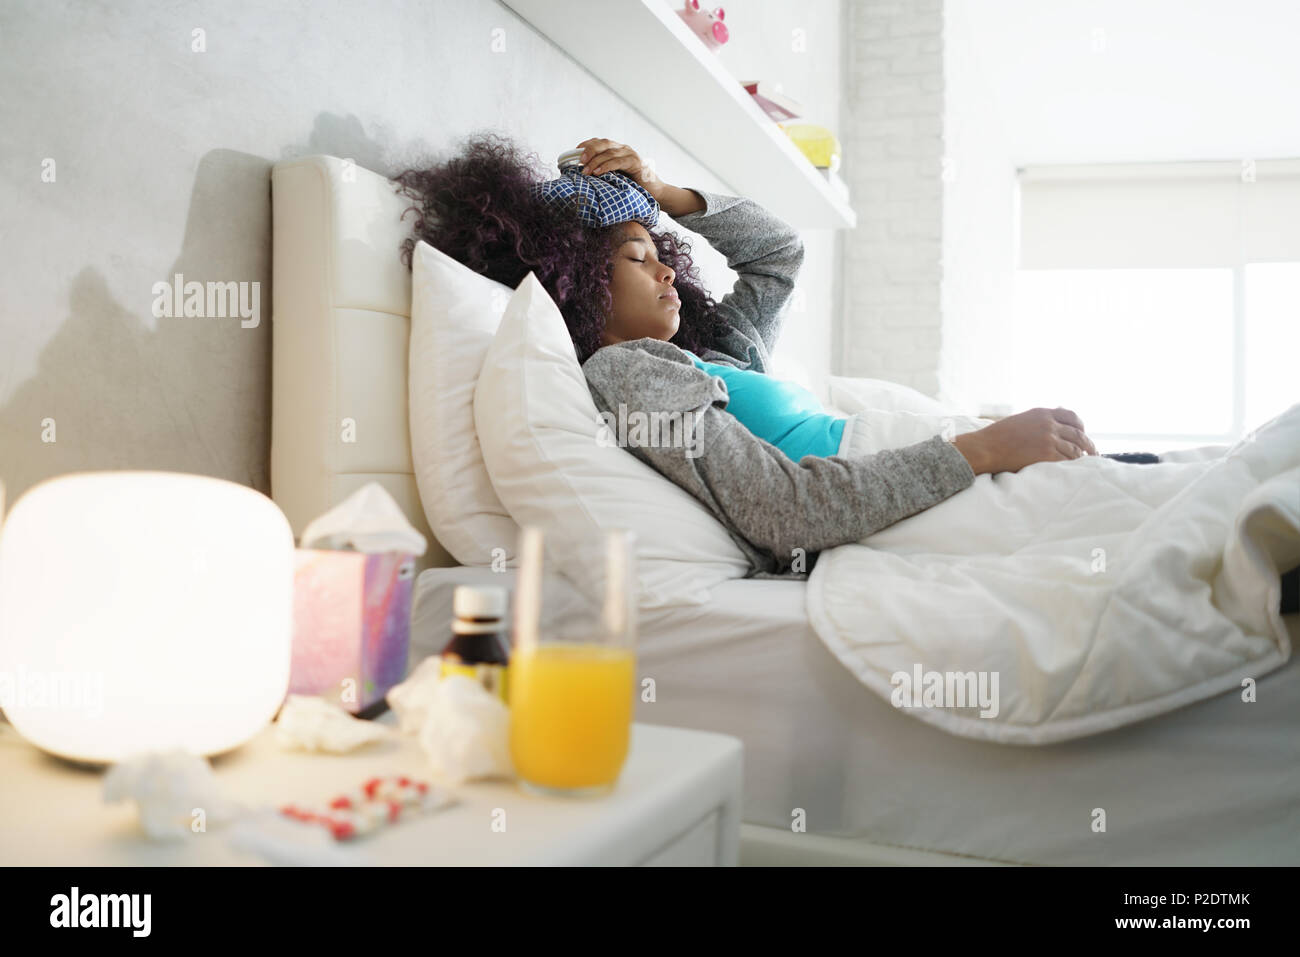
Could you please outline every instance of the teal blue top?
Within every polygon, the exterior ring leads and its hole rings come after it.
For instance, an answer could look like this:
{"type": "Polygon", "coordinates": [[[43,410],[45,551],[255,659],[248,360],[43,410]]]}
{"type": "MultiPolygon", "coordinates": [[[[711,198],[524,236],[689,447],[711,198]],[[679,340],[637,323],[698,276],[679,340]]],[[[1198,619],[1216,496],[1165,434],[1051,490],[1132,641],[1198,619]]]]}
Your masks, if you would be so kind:
{"type": "Polygon", "coordinates": [[[827,457],[837,455],[846,420],[842,417],[827,414],[814,394],[795,383],[778,379],[763,373],[705,361],[684,349],[695,366],[722,379],[728,390],[729,401],[726,409],[753,434],[778,448],[795,462],[808,455],[827,457]]]}

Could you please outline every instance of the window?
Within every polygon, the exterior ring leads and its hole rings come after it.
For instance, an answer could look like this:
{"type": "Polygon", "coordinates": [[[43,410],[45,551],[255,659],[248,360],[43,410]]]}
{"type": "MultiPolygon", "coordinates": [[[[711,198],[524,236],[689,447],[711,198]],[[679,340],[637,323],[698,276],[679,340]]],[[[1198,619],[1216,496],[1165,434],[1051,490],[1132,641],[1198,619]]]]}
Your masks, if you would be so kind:
{"type": "Polygon", "coordinates": [[[1276,416],[1300,400],[1300,262],[1248,264],[1245,268],[1246,356],[1245,421],[1248,428],[1252,428],[1276,416]]]}
{"type": "Polygon", "coordinates": [[[1126,436],[1142,445],[1142,437],[1174,438],[1190,446],[1223,442],[1232,429],[1233,274],[1225,269],[1029,270],[1017,276],[1013,363],[1017,409],[1047,404],[1076,410],[1101,452],[1101,438],[1126,436]]]}
{"type": "Polygon", "coordinates": [[[1234,442],[1300,399],[1300,162],[1276,161],[1265,163],[1150,164],[1145,166],[1036,168],[1020,172],[1019,262],[1016,277],[1008,397],[1015,408],[1058,404],[1078,411],[1100,451],[1155,451],[1234,442]]]}

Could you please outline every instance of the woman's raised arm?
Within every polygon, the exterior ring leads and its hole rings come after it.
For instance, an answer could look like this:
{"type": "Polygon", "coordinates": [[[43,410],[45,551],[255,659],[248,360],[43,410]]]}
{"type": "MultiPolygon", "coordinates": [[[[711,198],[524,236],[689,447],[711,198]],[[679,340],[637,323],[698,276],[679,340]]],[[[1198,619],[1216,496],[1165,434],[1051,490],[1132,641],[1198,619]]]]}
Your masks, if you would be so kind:
{"type": "Polygon", "coordinates": [[[760,346],[758,371],[765,373],[781,329],[785,308],[793,292],[804,258],[804,245],[798,231],[757,203],[746,198],[694,189],[705,201],[705,209],[673,217],[677,223],[705,237],[713,247],[726,256],[729,267],[739,274],[737,282],[718,304],[721,316],[738,334],[731,343],[718,343],[716,348],[744,362],[749,362],[748,345],[760,346]]]}

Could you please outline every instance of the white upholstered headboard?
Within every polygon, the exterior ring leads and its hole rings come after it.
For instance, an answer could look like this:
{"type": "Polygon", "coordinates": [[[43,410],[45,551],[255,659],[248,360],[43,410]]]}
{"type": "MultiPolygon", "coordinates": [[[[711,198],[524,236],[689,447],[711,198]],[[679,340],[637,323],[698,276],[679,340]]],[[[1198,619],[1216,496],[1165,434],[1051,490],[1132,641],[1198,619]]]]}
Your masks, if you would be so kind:
{"type": "Polygon", "coordinates": [[[413,217],[399,218],[412,201],[395,193],[396,185],[385,177],[331,156],[313,156],[275,164],[272,170],[273,242],[271,495],[288,518],[296,538],[308,522],[371,480],[383,484],[431,546],[418,564],[419,568],[457,564],[430,533],[414,479],[408,419],[408,345],[412,293],[410,272],[400,259],[400,245],[412,230],[413,217]]]}

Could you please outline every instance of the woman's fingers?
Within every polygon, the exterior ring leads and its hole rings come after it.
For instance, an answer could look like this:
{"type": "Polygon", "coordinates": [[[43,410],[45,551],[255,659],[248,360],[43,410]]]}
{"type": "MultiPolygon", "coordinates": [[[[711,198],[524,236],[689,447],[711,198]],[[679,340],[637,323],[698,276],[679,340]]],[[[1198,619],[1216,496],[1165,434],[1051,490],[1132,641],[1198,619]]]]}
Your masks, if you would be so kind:
{"type": "Polygon", "coordinates": [[[1055,439],[1055,445],[1057,452],[1061,458],[1058,460],[1070,460],[1078,458],[1084,455],[1083,450],[1077,446],[1066,440],[1059,437],[1055,439]]]}
{"type": "Polygon", "coordinates": [[[627,148],[623,145],[611,140],[600,138],[594,138],[579,143],[578,147],[584,149],[584,164],[583,172],[592,175],[597,175],[601,172],[608,171],[609,166],[623,155],[627,148]]]}
{"type": "Polygon", "coordinates": [[[593,172],[598,162],[602,162],[609,157],[609,151],[591,151],[584,157],[582,172],[589,174],[593,172]]]}
{"type": "Polygon", "coordinates": [[[597,175],[626,166],[627,152],[621,149],[610,149],[602,152],[592,157],[583,170],[591,175],[597,175]]]}
{"type": "Polygon", "coordinates": [[[601,152],[609,141],[598,138],[592,138],[581,142],[574,148],[580,148],[584,151],[581,156],[581,160],[583,164],[583,173],[587,172],[588,165],[593,159],[597,153],[601,152]]]}
{"type": "Polygon", "coordinates": [[[1082,420],[1071,410],[1063,408],[1052,409],[1052,415],[1056,422],[1060,423],[1058,430],[1067,440],[1077,446],[1085,454],[1097,455],[1095,446],[1086,434],[1082,420]]]}
{"type": "Polygon", "coordinates": [[[577,144],[576,148],[583,148],[586,159],[590,159],[595,153],[615,145],[611,140],[600,138],[592,138],[577,144]]]}
{"type": "Polygon", "coordinates": [[[1097,453],[1095,446],[1086,434],[1081,429],[1063,424],[1060,428],[1067,440],[1088,454],[1096,455],[1097,453]]]}
{"type": "Polygon", "coordinates": [[[1058,407],[1052,411],[1054,417],[1057,421],[1075,428],[1082,432],[1085,431],[1083,423],[1076,413],[1068,409],[1058,407]]]}

